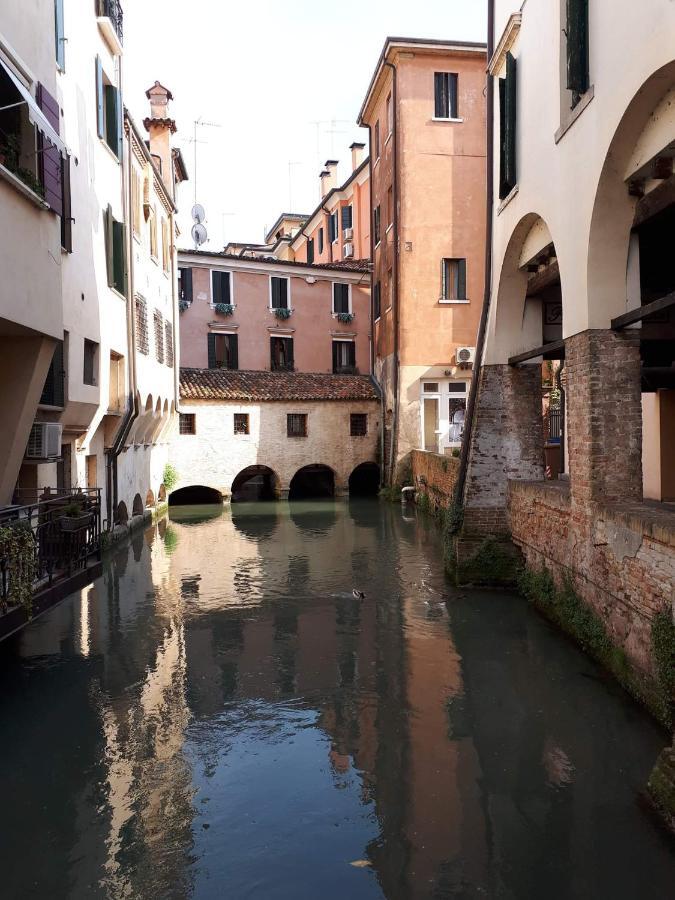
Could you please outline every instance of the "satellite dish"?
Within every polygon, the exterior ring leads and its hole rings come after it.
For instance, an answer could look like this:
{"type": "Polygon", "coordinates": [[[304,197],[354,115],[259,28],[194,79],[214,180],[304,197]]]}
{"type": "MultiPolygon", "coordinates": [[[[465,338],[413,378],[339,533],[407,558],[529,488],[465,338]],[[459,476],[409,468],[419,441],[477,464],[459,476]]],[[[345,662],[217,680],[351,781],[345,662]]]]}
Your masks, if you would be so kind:
{"type": "Polygon", "coordinates": [[[191,232],[192,238],[194,242],[197,247],[206,242],[207,238],[207,231],[204,225],[200,223],[195,223],[192,227],[191,232]]]}
{"type": "Polygon", "coordinates": [[[205,220],[205,209],[201,204],[197,203],[192,207],[191,215],[194,222],[198,224],[202,224],[205,220]]]}

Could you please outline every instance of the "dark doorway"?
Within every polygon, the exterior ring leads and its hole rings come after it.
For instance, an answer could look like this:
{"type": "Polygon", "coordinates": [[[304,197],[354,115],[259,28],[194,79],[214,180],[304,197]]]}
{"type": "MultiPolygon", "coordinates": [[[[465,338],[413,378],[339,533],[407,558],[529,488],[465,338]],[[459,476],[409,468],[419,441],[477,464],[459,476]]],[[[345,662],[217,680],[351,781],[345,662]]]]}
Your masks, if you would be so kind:
{"type": "Polygon", "coordinates": [[[376,463],[370,462],[360,464],[354,469],[349,478],[349,492],[350,496],[370,497],[377,496],[380,485],[380,472],[379,467],[376,463]]]}
{"type": "Polygon", "coordinates": [[[169,506],[188,505],[215,504],[222,504],[222,496],[218,490],[204,486],[196,485],[180,489],[170,494],[169,501],[169,506]]]}
{"type": "Polygon", "coordinates": [[[277,487],[278,479],[275,473],[269,468],[265,466],[250,466],[243,470],[237,475],[232,484],[231,495],[232,502],[272,501],[277,499],[278,493],[277,487]]]}
{"type": "Polygon", "coordinates": [[[332,498],[335,494],[334,472],[328,467],[323,465],[310,465],[302,468],[296,473],[290,483],[289,500],[332,498]]]}

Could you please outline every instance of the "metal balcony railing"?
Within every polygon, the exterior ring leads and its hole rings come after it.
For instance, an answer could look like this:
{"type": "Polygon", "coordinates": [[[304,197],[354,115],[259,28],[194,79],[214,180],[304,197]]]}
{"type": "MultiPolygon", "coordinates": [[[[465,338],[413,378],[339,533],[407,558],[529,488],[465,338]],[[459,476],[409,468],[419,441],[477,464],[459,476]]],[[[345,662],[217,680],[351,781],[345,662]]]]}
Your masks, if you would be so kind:
{"type": "Polygon", "coordinates": [[[97,15],[100,17],[106,17],[110,19],[121,45],[123,42],[123,13],[121,3],[117,0],[97,0],[97,15]]]}

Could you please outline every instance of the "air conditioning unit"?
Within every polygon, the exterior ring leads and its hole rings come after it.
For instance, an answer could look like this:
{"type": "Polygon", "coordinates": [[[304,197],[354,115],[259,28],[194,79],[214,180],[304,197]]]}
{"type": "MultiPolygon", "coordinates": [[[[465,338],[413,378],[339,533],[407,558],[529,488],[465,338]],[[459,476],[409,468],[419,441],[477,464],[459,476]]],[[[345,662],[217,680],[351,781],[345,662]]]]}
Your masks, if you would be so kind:
{"type": "Polygon", "coordinates": [[[353,228],[349,227],[351,228],[345,228],[343,231],[343,240],[346,241],[352,241],[353,239],[353,228]]]}
{"type": "Polygon", "coordinates": [[[34,422],[29,437],[25,453],[27,459],[55,459],[61,456],[62,425],[58,423],[34,422]]]}
{"type": "Polygon", "coordinates": [[[346,243],[343,248],[344,258],[349,258],[353,257],[354,253],[353,243],[346,243]]]}
{"type": "Polygon", "coordinates": [[[456,361],[459,366],[467,366],[473,364],[475,360],[475,347],[459,347],[456,351],[456,361]]]}

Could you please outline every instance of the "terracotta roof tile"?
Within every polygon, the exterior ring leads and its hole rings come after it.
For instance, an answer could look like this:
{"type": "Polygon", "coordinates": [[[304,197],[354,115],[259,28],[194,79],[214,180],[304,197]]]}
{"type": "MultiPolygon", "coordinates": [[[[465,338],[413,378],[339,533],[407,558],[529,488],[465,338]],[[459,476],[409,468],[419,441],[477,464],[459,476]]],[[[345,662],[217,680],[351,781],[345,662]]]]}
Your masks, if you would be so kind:
{"type": "Polygon", "coordinates": [[[376,387],[368,376],[312,373],[253,371],[233,371],[221,369],[180,368],[180,393],[183,400],[264,401],[311,401],[315,400],[336,401],[367,401],[380,399],[376,387]]]}
{"type": "Polygon", "coordinates": [[[366,259],[357,259],[349,258],[333,262],[325,263],[318,263],[314,264],[314,268],[337,269],[341,269],[357,271],[370,271],[370,260],[366,259]]]}

